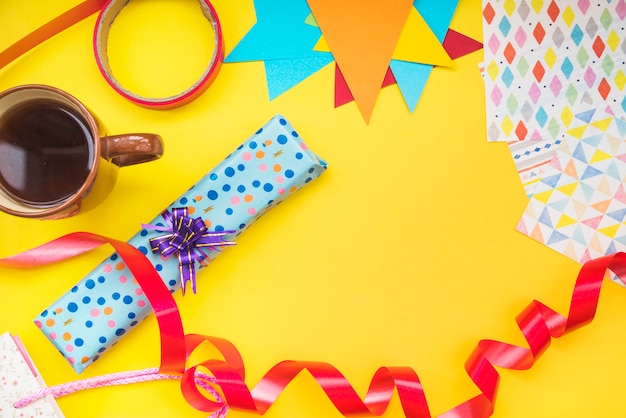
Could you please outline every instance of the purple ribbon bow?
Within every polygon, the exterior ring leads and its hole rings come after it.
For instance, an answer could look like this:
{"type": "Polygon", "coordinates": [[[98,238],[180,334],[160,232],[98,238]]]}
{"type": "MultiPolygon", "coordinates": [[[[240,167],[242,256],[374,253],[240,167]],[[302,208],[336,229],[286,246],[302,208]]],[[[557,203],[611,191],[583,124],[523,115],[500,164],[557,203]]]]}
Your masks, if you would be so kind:
{"type": "Polygon", "coordinates": [[[195,264],[196,260],[202,267],[207,264],[208,255],[205,250],[219,251],[219,247],[235,245],[235,242],[221,240],[225,236],[236,231],[209,231],[201,217],[192,218],[188,216],[188,207],[172,208],[172,212],[166,209],[161,215],[168,226],[148,225],[142,225],[145,228],[167,233],[167,234],[149,239],[153,253],[160,253],[166,257],[173,255],[177,255],[179,262],[179,269],[181,277],[181,288],[184,295],[187,282],[190,281],[194,295],[196,291],[196,277],[195,264]]]}

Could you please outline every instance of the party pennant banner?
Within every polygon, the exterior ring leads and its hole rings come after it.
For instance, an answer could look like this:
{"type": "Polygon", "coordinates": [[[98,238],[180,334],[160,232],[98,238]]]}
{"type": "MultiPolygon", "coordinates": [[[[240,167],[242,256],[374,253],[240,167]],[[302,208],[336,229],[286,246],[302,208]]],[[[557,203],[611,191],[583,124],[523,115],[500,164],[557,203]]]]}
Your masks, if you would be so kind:
{"type": "Polygon", "coordinates": [[[327,0],[308,0],[309,5],[314,16],[353,95],[365,120],[369,122],[379,92],[402,30],[412,8],[412,0],[393,0],[384,2],[355,0],[338,2],[327,0]],[[352,22],[348,26],[345,22],[352,22]]]}
{"type": "Polygon", "coordinates": [[[225,63],[263,61],[269,96],[272,100],[316,73],[334,60],[336,65],[335,107],[354,101],[367,122],[370,118],[381,87],[396,83],[410,112],[414,112],[433,69],[440,66],[453,67],[452,60],[482,48],[482,43],[449,28],[459,0],[442,0],[436,3],[423,0],[396,0],[391,4],[375,0],[342,2],[340,14],[336,4],[323,0],[314,0],[309,3],[305,0],[254,0],[257,22],[225,58],[225,63]],[[321,15],[321,21],[314,15],[321,15]]]}

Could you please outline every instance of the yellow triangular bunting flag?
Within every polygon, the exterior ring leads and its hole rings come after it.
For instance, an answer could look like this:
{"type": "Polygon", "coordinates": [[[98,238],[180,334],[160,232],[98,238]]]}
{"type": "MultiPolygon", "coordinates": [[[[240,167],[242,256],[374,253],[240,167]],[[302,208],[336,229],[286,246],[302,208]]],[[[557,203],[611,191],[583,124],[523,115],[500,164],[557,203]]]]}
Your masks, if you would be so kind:
{"type": "Polygon", "coordinates": [[[316,44],[313,49],[316,51],[323,52],[331,52],[327,42],[324,36],[322,35],[316,44]]]}
{"type": "MultiPolygon", "coordinates": [[[[424,19],[415,8],[412,8],[393,53],[391,59],[417,63],[449,67],[453,66],[453,62],[424,19]]],[[[321,36],[314,48],[315,51],[328,52],[332,52],[324,36],[321,36]]]]}
{"type": "Polygon", "coordinates": [[[412,8],[393,53],[392,58],[398,60],[443,66],[452,66],[452,60],[444,48],[430,28],[425,20],[415,8],[412,8]]]}

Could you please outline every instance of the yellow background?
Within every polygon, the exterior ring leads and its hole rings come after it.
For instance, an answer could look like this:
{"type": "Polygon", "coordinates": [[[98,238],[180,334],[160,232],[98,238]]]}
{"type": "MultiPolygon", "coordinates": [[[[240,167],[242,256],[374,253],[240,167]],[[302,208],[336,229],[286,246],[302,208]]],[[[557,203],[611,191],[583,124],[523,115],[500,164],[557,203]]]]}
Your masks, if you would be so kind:
{"type": "MultiPolygon", "coordinates": [[[[435,69],[416,111],[410,115],[396,85],[382,90],[370,124],[366,126],[354,103],[333,109],[334,66],[330,65],[270,103],[261,62],[225,64],[209,91],[188,106],[168,111],[145,110],[118,96],[99,75],[90,46],[95,14],[38,47],[0,72],[0,90],[26,83],[52,84],[74,94],[104,120],[111,133],[146,131],[162,134],[166,145],[165,157],[155,163],[124,168],[110,197],[97,209],[63,221],[35,221],[0,215],[0,256],[8,256],[72,231],[88,231],[126,240],[276,113],[284,113],[311,148],[330,164],[327,173],[263,217],[200,275],[198,295],[176,296],[187,331],[223,337],[233,342],[243,355],[251,388],[273,364],[285,359],[327,361],[339,368],[363,396],[375,370],[381,366],[409,366],[418,371],[434,416],[479,393],[464,371],[464,363],[479,340],[489,338],[517,344],[525,344],[513,318],[534,298],[565,314],[579,265],[513,230],[527,202],[505,143],[486,143],[483,85],[477,69],[481,51],[455,61],[454,69],[435,69]]],[[[626,362],[623,355],[626,290],[607,282],[594,323],[556,341],[530,371],[503,371],[495,417],[611,417],[624,415],[626,405],[622,391],[626,362]]],[[[190,84],[210,53],[210,36],[194,1],[136,0],[121,15],[111,32],[110,57],[126,86],[140,93],[174,92],[190,84]]],[[[49,386],[78,378],[31,320],[113,251],[104,247],[76,259],[28,271],[0,269],[0,330],[20,335],[49,386]]],[[[58,400],[66,417],[203,417],[183,401],[176,382],[159,382],[81,392],[58,400]]],[[[86,377],[159,365],[158,331],[152,316],[79,377],[86,377]]],[[[5,0],[0,1],[0,50],[79,1],[5,0]]],[[[267,417],[340,417],[309,374],[300,375],[267,413],[267,417]]],[[[214,0],[223,28],[228,53],[256,21],[252,0],[214,0]]],[[[461,0],[451,27],[482,40],[480,0],[461,0]]],[[[385,417],[402,417],[396,394],[385,417]]],[[[252,417],[249,413],[231,411],[231,418],[252,417]]]]}

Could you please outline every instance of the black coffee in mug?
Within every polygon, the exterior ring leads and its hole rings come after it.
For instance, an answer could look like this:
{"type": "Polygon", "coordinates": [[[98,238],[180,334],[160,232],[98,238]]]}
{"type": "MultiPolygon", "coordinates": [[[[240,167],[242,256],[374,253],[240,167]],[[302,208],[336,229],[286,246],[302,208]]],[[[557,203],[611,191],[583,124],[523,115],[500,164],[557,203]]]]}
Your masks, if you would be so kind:
{"type": "Polygon", "coordinates": [[[38,207],[56,204],[73,195],[85,182],[90,172],[94,157],[94,140],[88,123],[80,114],[68,105],[50,100],[41,99],[19,105],[5,113],[0,121],[0,187],[13,199],[23,204],[38,207]]]}

